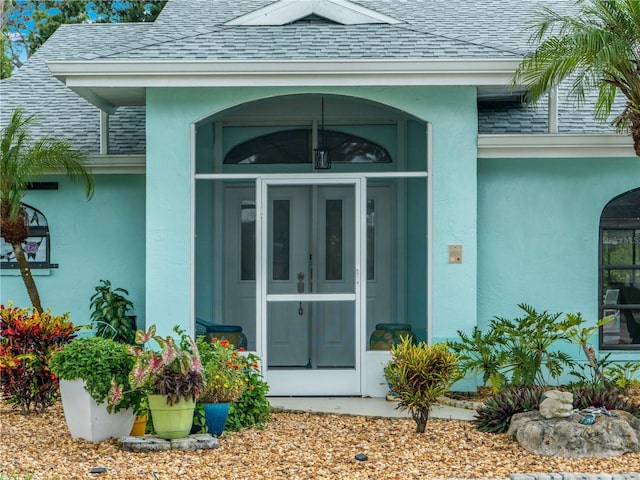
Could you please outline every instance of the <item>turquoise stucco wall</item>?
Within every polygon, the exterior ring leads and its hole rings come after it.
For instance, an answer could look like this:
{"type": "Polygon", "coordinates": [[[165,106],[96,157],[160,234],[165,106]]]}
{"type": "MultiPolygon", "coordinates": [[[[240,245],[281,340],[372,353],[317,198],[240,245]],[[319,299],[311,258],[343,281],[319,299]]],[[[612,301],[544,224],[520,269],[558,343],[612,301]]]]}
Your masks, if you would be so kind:
{"type": "Polygon", "coordinates": [[[146,300],[148,321],[158,324],[160,333],[168,334],[174,324],[191,329],[191,210],[191,155],[190,124],[213,114],[243,103],[264,98],[297,93],[315,93],[353,96],[385,104],[433,124],[433,252],[434,293],[433,310],[434,320],[432,336],[436,340],[454,335],[456,327],[465,328],[475,324],[476,314],[476,151],[477,122],[475,89],[463,87],[425,87],[299,88],[237,88],[147,89],[147,241],[146,300]],[[456,243],[464,246],[464,262],[460,265],[448,265],[448,245],[456,243]]]}
{"type": "MultiPolygon", "coordinates": [[[[605,205],[616,196],[640,185],[640,158],[612,159],[584,159],[479,159],[478,226],[478,325],[485,328],[492,316],[515,317],[521,315],[517,303],[528,303],[539,311],[582,313],[584,318],[594,325],[598,312],[598,263],[599,219],[605,205]]],[[[612,359],[633,358],[633,353],[614,353],[612,359]]],[[[597,346],[597,336],[592,341],[597,346]]]]}
{"type": "MultiPolygon", "coordinates": [[[[145,253],[145,215],[144,208],[145,182],[144,175],[95,175],[96,184],[94,198],[88,202],[85,198],[83,185],[70,183],[66,178],[49,176],[42,180],[59,182],[59,190],[43,191],[29,191],[24,201],[40,210],[48,219],[51,241],[51,262],[59,264],[59,268],[50,270],[50,275],[42,275],[36,270],[34,276],[40,293],[43,307],[48,308],[55,314],[70,312],[70,319],[77,324],[88,323],[90,312],[89,307],[90,299],[100,279],[110,280],[114,286],[128,290],[135,307],[133,314],[137,315],[139,324],[144,321],[145,305],[144,287],[145,253]]],[[[31,306],[18,271],[0,273],[0,298],[3,303],[12,300],[17,306],[31,306]]]]}

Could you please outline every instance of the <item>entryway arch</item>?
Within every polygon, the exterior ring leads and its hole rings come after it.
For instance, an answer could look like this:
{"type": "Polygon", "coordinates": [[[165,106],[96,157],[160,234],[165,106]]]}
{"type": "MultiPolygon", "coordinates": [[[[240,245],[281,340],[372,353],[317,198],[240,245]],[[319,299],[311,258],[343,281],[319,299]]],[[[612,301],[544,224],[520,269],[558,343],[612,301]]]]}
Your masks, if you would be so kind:
{"type": "MultiPolygon", "coordinates": [[[[195,316],[207,322],[241,326],[248,339],[248,347],[264,357],[265,374],[274,394],[368,394],[369,336],[379,323],[413,323],[419,339],[426,339],[427,253],[427,170],[429,137],[427,124],[391,108],[352,97],[311,94],[272,98],[239,106],[199,122],[195,130],[195,245],[194,278],[195,316]],[[297,148],[296,160],[285,158],[263,162],[252,158],[251,144],[257,150],[271,139],[301,133],[307,136],[308,158],[297,148]],[[314,169],[314,154],[325,131],[337,132],[343,146],[330,152],[335,154],[330,169],[314,169]],[[384,156],[369,155],[376,148],[388,155],[388,161],[374,161],[384,156]],[[224,162],[235,150],[242,161],[224,162]]],[[[290,154],[282,147],[283,157],[290,154]]]]}

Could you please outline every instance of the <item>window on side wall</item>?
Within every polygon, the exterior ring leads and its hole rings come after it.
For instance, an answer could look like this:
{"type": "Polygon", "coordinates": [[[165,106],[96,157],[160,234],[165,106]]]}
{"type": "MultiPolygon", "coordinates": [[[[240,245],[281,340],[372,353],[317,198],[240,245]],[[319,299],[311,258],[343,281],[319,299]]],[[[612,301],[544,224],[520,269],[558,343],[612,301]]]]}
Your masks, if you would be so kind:
{"type": "Polygon", "coordinates": [[[599,317],[611,320],[600,329],[600,349],[640,349],[640,189],[635,189],[613,199],[604,209],[600,219],[599,317]]]}
{"type": "MultiPolygon", "coordinates": [[[[23,248],[27,261],[32,269],[45,269],[58,267],[50,263],[50,235],[47,220],[43,213],[31,206],[23,203],[28,221],[28,236],[26,240],[23,244],[23,248]]],[[[0,238],[0,269],[19,269],[12,246],[0,238]]]]}

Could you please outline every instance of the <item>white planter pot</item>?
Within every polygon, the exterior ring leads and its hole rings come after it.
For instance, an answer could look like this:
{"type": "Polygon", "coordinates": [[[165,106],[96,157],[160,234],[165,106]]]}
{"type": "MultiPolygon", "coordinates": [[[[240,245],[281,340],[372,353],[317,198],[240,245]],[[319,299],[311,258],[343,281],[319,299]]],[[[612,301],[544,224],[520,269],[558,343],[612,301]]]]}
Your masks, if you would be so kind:
{"type": "Polygon", "coordinates": [[[133,409],[126,410],[111,414],[107,412],[107,401],[99,405],[95,401],[84,388],[84,381],[79,379],[70,381],[61,379],[59,381],[64,414],[69,430],[73,438],[81,438],[91,441],[100,441],[129,435],[135,419],[133,409]]]}

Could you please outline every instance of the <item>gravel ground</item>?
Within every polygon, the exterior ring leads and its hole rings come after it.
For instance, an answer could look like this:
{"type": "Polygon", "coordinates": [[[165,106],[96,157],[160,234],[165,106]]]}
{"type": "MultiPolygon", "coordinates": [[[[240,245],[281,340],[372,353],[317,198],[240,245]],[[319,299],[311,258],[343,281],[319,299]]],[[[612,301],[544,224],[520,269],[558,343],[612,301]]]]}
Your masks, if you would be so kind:
{"type": "Polygon", "coordinates": [[[220,441],[220,448],[208,451],[137,454],[120,451],[116,440],[94,443],[72,439],[67,430],[61,407],[58,403],[45,414],[24,416],[6,406],[0,407],[0,473],[32,472],[34,480],[61,479],[125,480],[130,479],[160,480],[191,479],[358,479],[374,480],[393,479],[478,478],[507,478],[511,473],[551,472],[617,473],[640,472],[640,453],[607,459],[568,460],[529,454],[505,436],[480,433],[467,422],[429,419],[426,434],[416,434],[414,421],[407,419],[389,419],[301,413],[276,413],[267,429],[224,434],[220,441]],[[106,474],[90,474],[91,467],[106,466],[106,474]],[[364,452],[368,457],[368,461],[358,462],[353,456],[364,452]]]}

